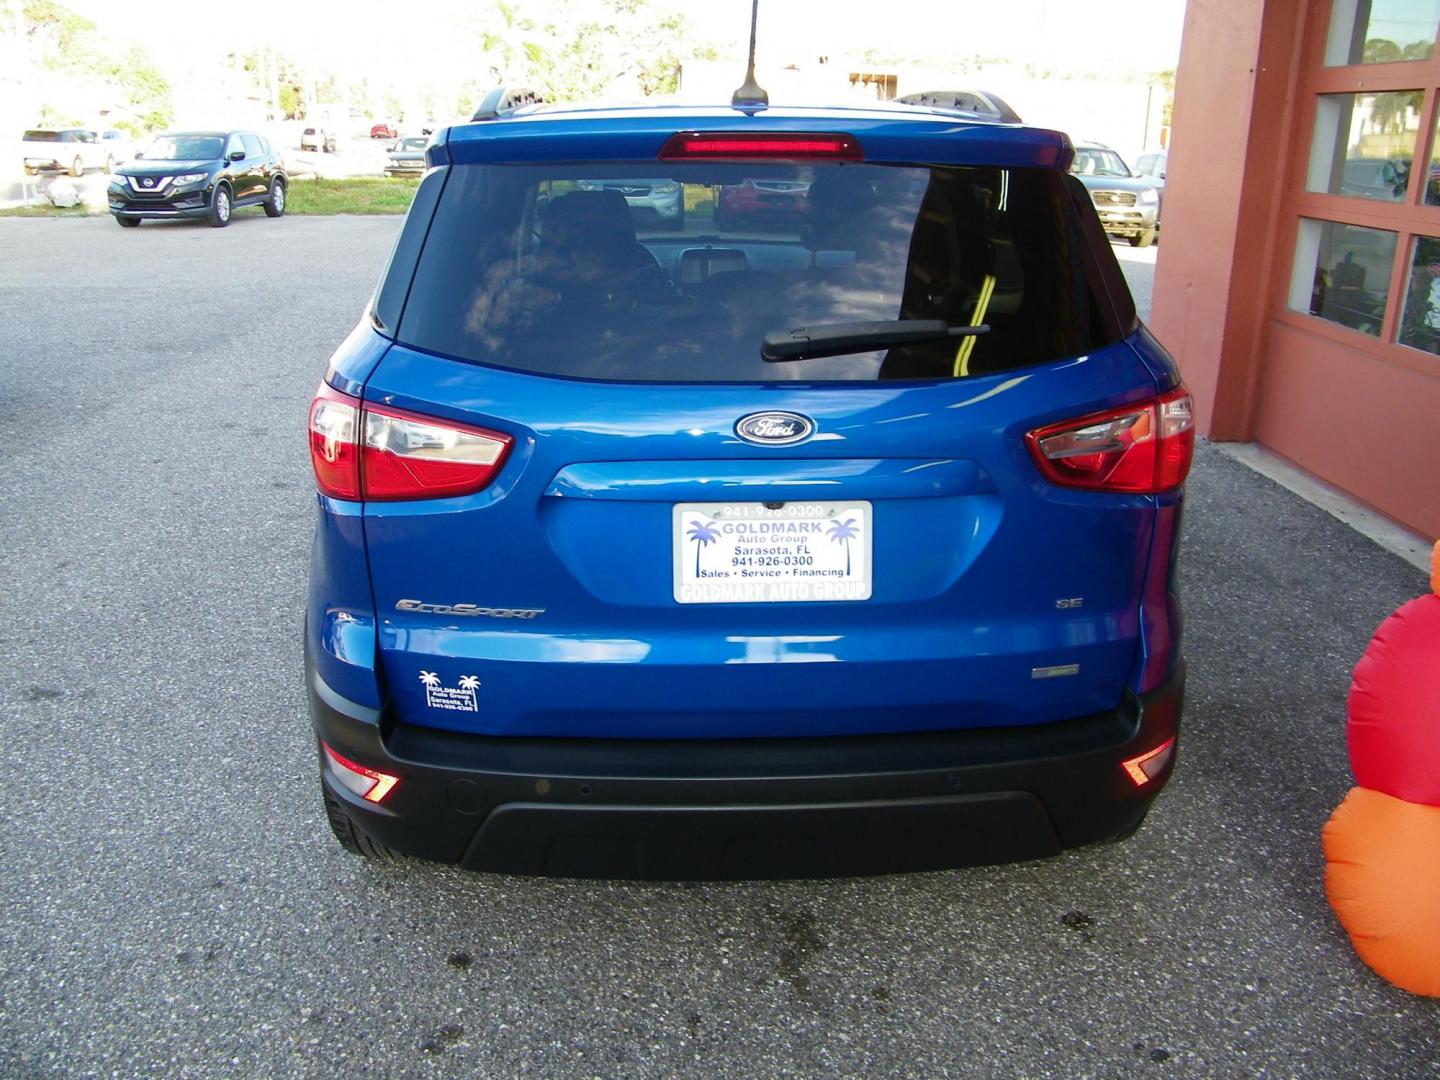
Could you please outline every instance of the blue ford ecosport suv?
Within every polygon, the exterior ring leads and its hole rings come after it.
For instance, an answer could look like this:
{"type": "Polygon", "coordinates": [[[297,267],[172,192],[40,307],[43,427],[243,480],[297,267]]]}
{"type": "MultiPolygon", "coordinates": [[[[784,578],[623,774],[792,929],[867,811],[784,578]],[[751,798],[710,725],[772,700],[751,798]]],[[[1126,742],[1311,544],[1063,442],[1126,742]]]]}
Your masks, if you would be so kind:
{"type": "Polygon", "coordinates": [[[319,499],[305,638],[309,697],[328,819],[344,847],[372,857],[401,852],[488,871],[622,877],[764,877],[927,869],[1043,856],[1134,830],[1173,768],[1183,683],[1174,573],[1184,479],[1194,450],[1190,400],[1169,357],[1142,326],[1087,193],[1067,172],[1073,150],[1065,135],[943,110],[894,105],[865,108],[523,109],[435,133],[422,182],[369,311],[332,358],[309,415],[319,499]],[[636,211],[623,192],[665,181],[683,192],[683,228],[636,211]],[[743,185],[785,200],[786,213],[716,217],[721,193],[743,185]]]}

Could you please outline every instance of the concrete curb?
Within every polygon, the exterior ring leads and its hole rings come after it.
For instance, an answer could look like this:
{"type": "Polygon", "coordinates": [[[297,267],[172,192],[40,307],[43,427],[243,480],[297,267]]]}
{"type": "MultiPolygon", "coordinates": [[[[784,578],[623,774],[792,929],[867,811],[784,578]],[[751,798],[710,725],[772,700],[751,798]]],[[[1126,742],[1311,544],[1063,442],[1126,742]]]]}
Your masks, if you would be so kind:
{"type": "Polygon", "coordinates": [[[1305,472],[1284,458],[1255,443],[1212,443],[1216,450],[1271,480],[1334,517],[1418,569],[1429,573],[1432,542],[1376,512],[1342,491],[1305,472]]]}

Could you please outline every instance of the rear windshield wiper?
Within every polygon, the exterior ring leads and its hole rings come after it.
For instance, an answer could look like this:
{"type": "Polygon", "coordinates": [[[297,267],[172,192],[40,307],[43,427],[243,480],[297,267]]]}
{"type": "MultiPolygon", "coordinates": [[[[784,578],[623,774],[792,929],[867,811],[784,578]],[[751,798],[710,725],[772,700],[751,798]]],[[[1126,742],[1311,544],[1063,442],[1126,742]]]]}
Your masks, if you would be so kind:
{"type": "Polygon", "coordinates": [[[953,338],[962,338],[989,333],[989,325],[952,326],[941,320],[890,320],[817,325],[772,332],[765,335],[761,351],[763,360],[774,362],[792,361],[870,351],[897,346],[921,344],[953,338]]]}

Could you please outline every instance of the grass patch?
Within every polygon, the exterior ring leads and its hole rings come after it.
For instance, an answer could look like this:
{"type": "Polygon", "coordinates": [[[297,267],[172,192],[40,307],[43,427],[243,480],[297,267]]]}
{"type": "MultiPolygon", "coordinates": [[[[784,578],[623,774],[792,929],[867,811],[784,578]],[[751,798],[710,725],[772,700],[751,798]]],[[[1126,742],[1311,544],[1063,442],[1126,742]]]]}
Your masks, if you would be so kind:
{"type": "Polygon", "coordinates": [[[286,213],[303,215],[352,214],[403,214],[409,207],[419,183],[418,178],[348,178],[344,179],[292,179],[287,193],[286,213]]]}
{"type": "Polygon", "coordinates": [[[89,208],[82,204],[74,207],[64,208],[57,207],[47,202],[38,202],[32,205],[0,209],[0,217],[34,217],[41,218],[64,217],[83,217],[100,213],[97,209],[89,208]]]}

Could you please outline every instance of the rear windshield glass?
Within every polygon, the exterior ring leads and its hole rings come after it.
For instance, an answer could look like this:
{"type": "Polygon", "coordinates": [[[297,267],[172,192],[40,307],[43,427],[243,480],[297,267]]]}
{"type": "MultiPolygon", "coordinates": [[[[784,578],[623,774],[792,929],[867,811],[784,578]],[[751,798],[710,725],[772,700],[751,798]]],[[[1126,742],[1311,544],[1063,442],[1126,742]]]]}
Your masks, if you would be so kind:
{"type": "Polygon", "coordinates": [[[1092,288],[1080,218],[1059,172],[985,167],[900,167],[869,164],[592,164],[453,166],[438,206],[396,337],[404,344],[477,363],[570,377],[625,381],[860,381],[974,376],[1083,354],[1120,336],[1092,288]],[[988,325],[983,337],[875,349],[842,356],[775,362],[760,357],[764,335],[798,327],[899,319],[942,320],[951,326],[988,325]]]}
{"type": "Polygon", "coordinates": [[[58,131],[40,130],[27,130],[24,134],[24,141],[35,142],[58,142],[62,141],[61,135],[58,131]]]}

